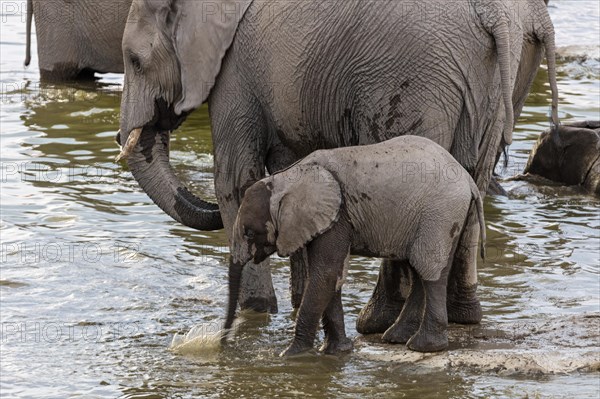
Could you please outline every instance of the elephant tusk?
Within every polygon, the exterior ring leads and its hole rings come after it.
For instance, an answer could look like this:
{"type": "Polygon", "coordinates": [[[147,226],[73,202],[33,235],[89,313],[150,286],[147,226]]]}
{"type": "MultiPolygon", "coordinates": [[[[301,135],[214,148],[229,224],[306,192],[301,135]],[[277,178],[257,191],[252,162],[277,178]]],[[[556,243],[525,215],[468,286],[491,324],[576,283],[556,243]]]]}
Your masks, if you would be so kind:
{"type": "Polygon", "coordinates": [[[121,151],[115,159],[115,162],[119,162],[120,160],[125,159],[129,156],[137,144],[141,135],[143,128],[138,128],[133,130],[132,130],[124,146],[121,147],[121,151]]]}

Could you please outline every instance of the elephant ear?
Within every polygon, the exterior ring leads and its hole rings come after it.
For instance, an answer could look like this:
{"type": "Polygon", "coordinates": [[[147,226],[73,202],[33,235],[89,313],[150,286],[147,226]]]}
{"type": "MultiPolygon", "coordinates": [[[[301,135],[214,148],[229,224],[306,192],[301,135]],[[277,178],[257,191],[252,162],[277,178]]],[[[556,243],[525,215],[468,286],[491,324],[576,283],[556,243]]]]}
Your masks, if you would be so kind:
{"type": "Polygon", "coordinates": [[[237,28],[252,0],[210,0],[196,0],[192,1],[182,0],[175,0],[178,6],[177,18],[174,36],[176,55],[180,65],[182,89],[182,97],[175,105],[175,112],[179,114],[196,109],[206,100],[220,70],[223,57],[233,41],[237,28]]]}
{"type": "Polygon", "coordinates": [[[271,215],[276,224],[277,237],[276,241],[277,251],[280,256],[288,256],[304,246],[312,239],[328,230],[338,218],[342,200],[340,187],[337,181],[331,173],[319,165],[313,164],[298,164],[273,176],[273,194],[271,198],[271,215]]]}

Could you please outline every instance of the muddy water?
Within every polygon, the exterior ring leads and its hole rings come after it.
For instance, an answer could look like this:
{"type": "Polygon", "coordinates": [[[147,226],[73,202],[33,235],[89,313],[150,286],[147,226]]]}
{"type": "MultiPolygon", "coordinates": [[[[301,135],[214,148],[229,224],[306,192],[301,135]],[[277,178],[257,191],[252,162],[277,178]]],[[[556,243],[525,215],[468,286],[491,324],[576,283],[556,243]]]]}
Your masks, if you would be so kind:
{"type": "MultiPolygon", "coordinates": [[[[289,271],[286,261],[276,260],[272,268],[281,313],[269,317],[248,315],[231,347],[223,351],[177,354],[168,349],[173,337],[196,327],[208,332],[217,328],[226,301],[225,238],[222,232],[198,232],[174,223],[144,195],[127,171],[112,161],[118,150],[114,144],[122,79],[117,75],[107,75],[92,85],[40,85],[37,68],[24,69],[24,17],[9,13],[3,1],[0,73],[1,93],[1,154],[2,178],[0,291],[1,301],[1,354],[0,397],[125,397],[129,398],[290,396],[317,397],[599,397],[599,373],[579,372],[544,375],[518,375],[459,367],[425,370],[355,353],[339,358],[320,356],[285,361],[277,357],[290,338],[293,325],[287,287],[289,271]]],[[[600,312],[600,201],[573,189],[537,186],[524,182],[504,182],[510,198],[486,198],[485,208],[488,227],[488,260],[480,262],[480,294],[484,311],[484,325],[509,326],[512,332],[552,319],[600,312]]],[[[599,5],[588,1],[552,1],[551,13],[557,27],[557,41],[561,54],[570,56],[560,62],[559,84],[562,119],[600,119],[599,5]]],[[[172,143],[172,156],[179,172],[197,192],[213,198],[210,129],[206,109],[200,109],[178,130],[172,143]]],[[[536,136],[548,126],[549,89],[542,69],[517,126],[508,169],[499,171],[504,177],[520,172],[536,136]]],[[[353,338],[355,317],[371,293],[377,273],[376,261],[355,257],[344,294],[347,326],[353,338]]],[[[599,342],[591,340],[589,348],[598,350],[599,342]]]]}

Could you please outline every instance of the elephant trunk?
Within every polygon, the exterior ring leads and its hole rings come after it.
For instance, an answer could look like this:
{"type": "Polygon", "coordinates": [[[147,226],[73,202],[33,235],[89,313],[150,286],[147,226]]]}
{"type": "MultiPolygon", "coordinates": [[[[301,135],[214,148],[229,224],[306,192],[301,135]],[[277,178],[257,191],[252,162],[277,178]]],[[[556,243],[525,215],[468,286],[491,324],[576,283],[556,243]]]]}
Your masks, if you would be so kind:
{"type": "Polygon", "coordinates": [[[127,160],[128,165],[134,177],[141,187],[156,204],[171,217],[184,225],[200,230],[217,230],[223,227],[218,205],[207,202],[193,195],[182,183],[175,174],[169,162],[169,133],[165,131],[158,131],[146,127],[142,129],[135,129],[127,138],[122,154],[127,160]]]}
{"type": "Polygon", "coordinates": [[[228,307],[226,319],[224,326],[224,331],[222,337],[222,343],[226,343],[226,339],[235,319],[235,313],[238,305],[242,271],[245,262],[233,262],[233,256],[230,261],[228,279],[229,277],[229,292],[228,307]]]}
{"type": "Polygon", "coordinates": [[[26,57],[24,63],[25,66],[29,66],[31,61],[31,32],[32,28],[33,10],[33,0],[27,0],[27,8],[26,31],[26,57]]]}
{"type": "Polygon", "coordinates": [[[512,84],[510,58],[510,43],[508,23],[504,20],[496,24],[493,34],[496,44],[498,55],[498,59],[500,71],[502,96],[505,110],[505,121],[503,131],[503,140],[506,146],[512,144],[512,136],[514,124],[514,115],[512,99],[512,84]]]}

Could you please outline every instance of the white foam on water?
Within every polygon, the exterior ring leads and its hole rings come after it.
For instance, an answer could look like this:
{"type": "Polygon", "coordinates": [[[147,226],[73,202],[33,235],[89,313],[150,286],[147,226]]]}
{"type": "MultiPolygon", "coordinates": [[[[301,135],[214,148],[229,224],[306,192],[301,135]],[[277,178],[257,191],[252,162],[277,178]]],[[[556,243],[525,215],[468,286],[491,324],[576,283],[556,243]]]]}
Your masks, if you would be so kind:
{"type": "MultiPolygon", "coordinates": [[[[169,349],[174,352],[181,355],[188,355],[199,356],[209,358],[214,358],[220,352],[221,346],[221,338],[224,331],[222,323],[216,323],[207,323],[199,324],[191,328],[189,332],[182,334],[176,333],[173,337],[169,349]]],[[[238,317],[233,323],[232,330],[229,334],[229,338],[232,339],[236,329],[243,321],[238,317]]]]}

